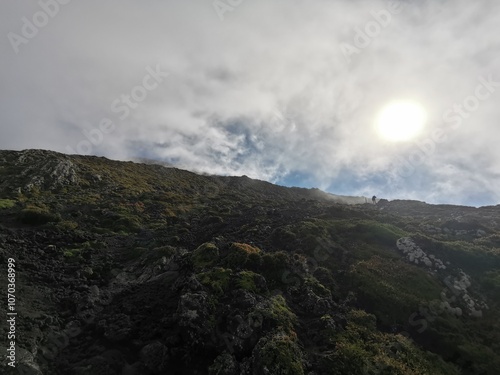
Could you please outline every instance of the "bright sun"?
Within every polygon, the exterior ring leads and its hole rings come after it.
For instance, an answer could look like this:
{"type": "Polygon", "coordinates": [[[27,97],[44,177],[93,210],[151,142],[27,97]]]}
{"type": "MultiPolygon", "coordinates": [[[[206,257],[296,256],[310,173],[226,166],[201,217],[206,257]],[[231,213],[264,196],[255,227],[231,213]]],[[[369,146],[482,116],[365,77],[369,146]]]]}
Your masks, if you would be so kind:
{"type": "Polygon", "coordinates": [[[422,106],[415,102],[409,101],[396,101],[391,103],[390,103],[380,111],[377,118],[376,125],[377,130],[380,136],[387,140],[395,142],[406,141],[413,139],[422,129],[426,120],[426,113],[422,106]]]}

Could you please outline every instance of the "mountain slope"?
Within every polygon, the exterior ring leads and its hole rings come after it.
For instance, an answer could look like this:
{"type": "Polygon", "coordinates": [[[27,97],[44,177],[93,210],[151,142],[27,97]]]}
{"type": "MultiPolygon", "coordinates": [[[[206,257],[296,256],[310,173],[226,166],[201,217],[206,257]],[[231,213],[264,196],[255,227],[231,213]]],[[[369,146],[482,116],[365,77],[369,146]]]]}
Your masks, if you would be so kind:
{"type": "MultiPolygon", "coordinates": [[[[41,150],[0,151],[0,255],[4,265],[10,257],[16,262],[16,350],[18,369],[27,374],[455,374],[495,374],[500,365],[500,206],[477,208],[427,204],[414,201],[381,201],[377,204],[343,205],[340,198],[314,189],[285,188],[245,177],[204,176],[158,165],[114,161],[103,158],[60,154],[41,150]]],[[[7,337],[7,327],[3,318],[2,337],[7,337]]],[[[6,290],[6,278],[1,277],[2,290],[6,290]]]]}

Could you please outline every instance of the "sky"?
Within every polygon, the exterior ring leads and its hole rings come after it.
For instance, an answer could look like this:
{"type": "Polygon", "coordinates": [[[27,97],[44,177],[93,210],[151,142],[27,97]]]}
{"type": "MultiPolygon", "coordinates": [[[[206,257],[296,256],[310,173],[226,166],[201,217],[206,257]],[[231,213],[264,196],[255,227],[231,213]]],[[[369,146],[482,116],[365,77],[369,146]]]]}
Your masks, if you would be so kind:
{"type": "MultiPolygon", "coordinates": [[[[21,0],[0,2],[0,149],[42,148],[65,153],[98,155],[121,160],[147,158],[165,161],[183,169],[218,175],[243,175],[287,186],[316,187],[335,194],[352,195],[478,206],[500,204],[500,1],[432,0],[368,1],[356,0],[198,0],[191,1],[155,0],[47,0],[33,1],[21,0]],[[417,104],[426,112],[424,127],[408,141],[391,141],[376,130],[379,113],[395,100],[417,104]]],[[[405,112],[396,124],[403,128],[411,123],[414,114],[405,112]]]]}

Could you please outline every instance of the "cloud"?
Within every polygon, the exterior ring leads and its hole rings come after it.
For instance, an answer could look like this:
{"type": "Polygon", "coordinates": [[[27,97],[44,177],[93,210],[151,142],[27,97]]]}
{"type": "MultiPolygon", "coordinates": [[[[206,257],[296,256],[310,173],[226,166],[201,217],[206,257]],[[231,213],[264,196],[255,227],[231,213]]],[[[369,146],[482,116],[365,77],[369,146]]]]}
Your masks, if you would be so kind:
{"type": "Polygon", "coordinates": [[[477,3],[443,0],[401,1],[401,12],[390,14],[390,21],[369,39],[369,45],[346,57],[342,43],[356,47],[357,30],[373,30],[374,15],[391,9],[386,1],[311,0],[244,1],[220,20],[212,1],[187,2],[122,0],[101,2],[91,0],[83,2],[72,1],[59,7],[58,13],[15,53],[7,36],[10,31],[22,35],[23,16],[30,20],[41,9],[39,2],[8,2],[0,4],[2,68],[0,72],[0,149],[46,148],[64,152],[87,139],[82,132],[98,128],[102,119],[110,119],[117,127],[92,148],[91,153],[122,159],[141,157],[160,158],[188,169],[220,174],[242,174],[279,183],[305,183],[339,193],[372,195],[466,204],[491,204],[500,202],[500,150],[497,146],[500,86],[454,130],[443,119],[443,114],[475,93],[479,78],[491,75],[500,82],[499,25],[500,5],[494,0],[477,3]],[[421,137],[409,143],[389,144],[376,135],[373,124],[377,111],[393,99],[414,99],[427,109],[430,119],[421,137]],[[159,64],[169,75],[122,119],[112,105],[141,84],[149,68],[159,64]],[[440,143],[418,163],[412,163],[412,174],[400,170],[436,128],[444,129],[448,141],[440,143]]]}

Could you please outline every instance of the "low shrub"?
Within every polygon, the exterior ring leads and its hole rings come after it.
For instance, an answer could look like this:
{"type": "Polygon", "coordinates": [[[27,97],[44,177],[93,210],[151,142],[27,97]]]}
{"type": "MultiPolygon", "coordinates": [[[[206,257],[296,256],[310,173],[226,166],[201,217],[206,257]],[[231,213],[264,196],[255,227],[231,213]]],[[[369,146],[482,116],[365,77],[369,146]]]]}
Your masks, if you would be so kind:
{"type": "Polygon", "coordinates": [[[304,371],[302,363],[302,354],[300,349],[297,344],[297,340],[295,335],[286,334],[282,332],[277,332],[271,336],[261,338],[254,349],[254,368],[257,370],[253,373],[257,375],[272,374],[303,375],[304,371]]]}
{"type": "Polygon", "coordinates": [[[196,269],[203,269],[203,268],[213,264],[219,256],[219,250],[215,244],[211,243],[205,243],[201,245],[193,252],[192,257],[193,264],[196,269]]]}
{"type": "Polygon", "coordinates": [[[16,201],[8,199],[0,199],[0,209],[8,209],[14,207],[16,203],[16,201]]]}
{"type": "Polygon", "coordinates": [[[252,262],[256,262],[256,256],[261,255],[261,250],[257,248],[247,244],[239,243],[233,243],[230,247],[228,256],[225,258],[225,262],[228,267],[234,269],[244,269],[248,264],[249,260],[252,260],[252,262]]]}
{"type": "Polygon", "coordinates": [[[73,221],[66,221],[66,220],[58,223],[57,225],[60,229],[67,230],[74,230],[78,228],[78,223],[73,221]]]}

